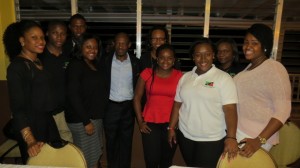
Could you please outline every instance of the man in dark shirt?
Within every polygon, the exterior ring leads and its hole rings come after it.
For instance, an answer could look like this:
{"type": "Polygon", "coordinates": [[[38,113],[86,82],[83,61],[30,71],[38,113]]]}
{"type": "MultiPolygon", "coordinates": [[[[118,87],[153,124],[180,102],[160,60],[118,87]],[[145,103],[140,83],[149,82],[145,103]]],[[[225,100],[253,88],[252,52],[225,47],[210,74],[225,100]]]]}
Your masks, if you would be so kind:
{"type": "Polygon", "coordinates": [[[71,32],[71,34],[70,38],[68,38],[64,46],[64,50],[69,53],[67,53],[70,57],[74,56],[72,54],[74,51],[75,53],[76,47],[80,41],[80,40],[82,36],[86,31],[87,29],[86,20],[83,15],[79,14],[72,15],[69,21],[69,26],[68,26],[71,32]]]}
{"type": "Polygon", "coordinates": [[[57,22],[50,22],[48,25],[48,29],[46,33],[48,40],[45,48],[43,53],[39,57],[41,60],[46,71],[48,72],[51,79],[51,85],[54,89],[53,90],[53,94],[55,98],[55,104],[56,108],[52,113],[55,120],[60,133],[61,138],[68,141],[72,142],[72,135],[66,123],[64,114],[65,106],[65,71],[69,62],[69,56],[63,50],[63,46],[66,41],[67,31],[67,26],[62,22],[55,21],[57,22]]]}

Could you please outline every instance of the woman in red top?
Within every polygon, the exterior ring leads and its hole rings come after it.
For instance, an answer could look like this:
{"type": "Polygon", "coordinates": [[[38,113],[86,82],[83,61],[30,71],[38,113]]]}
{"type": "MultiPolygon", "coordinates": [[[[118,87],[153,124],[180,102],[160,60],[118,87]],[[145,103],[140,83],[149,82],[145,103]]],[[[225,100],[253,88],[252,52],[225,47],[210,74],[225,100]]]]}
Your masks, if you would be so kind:
{"type": "Polygon", "coordinates": [[[140,74],[135,91],[134,102],[134,107],[137,119],[142,136],[143,147],[144,151],[144,156],[147,168],[166,168],[171,166],[176,147],[175,143],[171,148],[168,142],[168,125],[176,91],[176,87],[179,80],[182,75],[181,71],[172,68],[175,61],[175,52],[172,46],[168,44],[162,44],[157,50],[157,65],[152,68],[147,68],[140,74]],[[147,100],[144,109],[142,113],[141,99],[145,89],[146,91],[147,100]]]}

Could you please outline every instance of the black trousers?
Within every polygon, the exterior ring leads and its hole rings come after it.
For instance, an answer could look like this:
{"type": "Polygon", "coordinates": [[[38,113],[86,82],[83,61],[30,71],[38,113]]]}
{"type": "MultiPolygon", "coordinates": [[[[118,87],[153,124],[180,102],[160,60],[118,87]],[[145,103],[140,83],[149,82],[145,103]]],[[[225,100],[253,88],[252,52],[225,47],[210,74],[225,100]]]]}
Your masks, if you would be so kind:
{"type": "Polygon", "coordinates": [[[104,127],[106,139],[106,148],[108,168],[130,168],[131,164],[132,140],[133,136],[134,124],[134,116],[133,105],[132,101],[126,101],[119,103],[110,101],[108,105],[108,109],[105,115],[104,122],[104,127]]]}
{"type": "Polygon", "coordinates": [[[185,162],[186,162],[187,166],[192,167],[197,167],[214,168],[216,167],[218,160],[222,153],[224,148],[224,142],[225,138],[222,139],[218,141],[195,141],[185,138],[181,131],[179,129],[177,132],[177,138],[181,152],[185,162]]]}
{"type": "Polygon", "coordinates": [[[148,134],[146,133],[142,133],[142,140],[143,144],[144,156],[147,168],[168,168],[173,165],[172,164],[173,157],[177,146],[176,144],[173,144],[171,148],[168,142],[168,132],[167,128],[169,124],[167,123],[160,124],[152,123],[147,123],[147,124],[151,130],[152,131],[148,134]]]}

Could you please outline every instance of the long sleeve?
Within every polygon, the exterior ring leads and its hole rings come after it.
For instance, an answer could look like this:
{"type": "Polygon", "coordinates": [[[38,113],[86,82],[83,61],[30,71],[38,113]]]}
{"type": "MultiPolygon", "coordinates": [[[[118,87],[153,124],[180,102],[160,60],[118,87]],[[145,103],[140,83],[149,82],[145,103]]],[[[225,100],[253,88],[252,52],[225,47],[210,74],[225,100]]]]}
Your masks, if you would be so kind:
{"type": "Polygon", "coordinates": [[[266,80],[270,81],[269,84],[268,93],[272,103],[272,107],[274,111],[272,115],[272,117],[277,119],[282,122],[283,125],[288,118],[289,118],[291,110],[291,85],[290,83],[288,74],[285,68],[279,63],[275,62],[272,66],[273,71],[272,74],[274,75],[268,75],[266,80]],[[272,81],[276,81],[277,82],[272,82],[272,81]]]}
{"type": "Polygon", "coordinates": [[[8,67],[7,72],[7,79],[8,87],[10,102],[10,107],[11,109],[15,127],[18,131],[28,126],[29,126],[29,122],[28,115],[31,106],[29,94],[30,94],[30,77],[31,77],[28,71],[25,66],[24,62],[14,62],[8,67]]]}
{"type": "Polygon", "coordinates": [[[81,79],[84,74],[83,72],[83,68],[84,68],[81,62],[77,61],[74,61],[73,63],[72,61],[68,67],[67,74],[67,99],[70,105],[73,112],[78,116],[79,116],[85,126],[86,125],[91,122],[90,121],[89,116],[88,117],[85,107],[84,109],[84,104],[81,91],[82,93],[81,79]]]}
{"type": "MultiPolygon", "coordinates": [[[[274,118],[278,120],[284,124],[284,123],[290,115],[291,109],[291,88],[288,74],[284,67],[279,62],[272,60],[267,60],[261,65],[254,69],[250,71],[243,71],[238,74],[234,78],[237,88],[238,97],[239,101],[237,105],[238,115],[238,129],[244,132],[250,136],[255,137],[260,134],[272,118],[274,118]]],[[[269,143],[274,144],[278,143],[278,135],[276,132],[268,141],[269,143]]]]}

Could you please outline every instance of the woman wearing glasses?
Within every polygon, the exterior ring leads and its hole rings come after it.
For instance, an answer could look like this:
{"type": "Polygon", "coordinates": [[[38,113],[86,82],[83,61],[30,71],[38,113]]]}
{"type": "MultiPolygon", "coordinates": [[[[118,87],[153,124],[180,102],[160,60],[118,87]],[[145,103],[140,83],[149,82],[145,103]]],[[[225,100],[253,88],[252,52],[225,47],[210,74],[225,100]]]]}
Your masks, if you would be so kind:
{"type": "MultiPolygon", "coordinates": [[[[142,71],[146,68],[153,68],[154,64],[156,64],[157,60],[156,55],[156,51],[158,47],[164,44],[169,44],[169,37],[168,32],[166,28],[162,26],[155,26],[149,31],[148,38],[148,44],[146,52],[142,53],[142,55],[140,59],[140,70],[142,71]]],[[[177,59],[176,61],[175,59],[174,68],[179,70],[180,68],[180,64],[177,59]]]]}
{"type": "Polygon", "coordinates": [[[179,81],[176,92],[175,99],[169,124],[169,131],[168,135],[170,144],[178,142],[182,155],[188,167],[216,167],[218,159],[222,153],[224,154],[228,153],[228,159],[232,159],[237,155],[238,149],[236,138],[237,116],[236,108],[237,98],[236,89],[233,80],[230,75],[218,69],[213,64],[213,60],[215,55],[213,43],[207,38],[203,38],[193,44],[190,50],[190,54],[196,66],[194,67],[192,71],[185,73],[179,81]],[[178,124],[178,130],[176,129],[178,124]]]}

